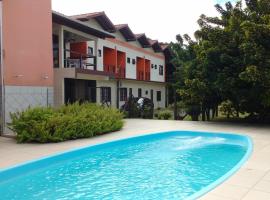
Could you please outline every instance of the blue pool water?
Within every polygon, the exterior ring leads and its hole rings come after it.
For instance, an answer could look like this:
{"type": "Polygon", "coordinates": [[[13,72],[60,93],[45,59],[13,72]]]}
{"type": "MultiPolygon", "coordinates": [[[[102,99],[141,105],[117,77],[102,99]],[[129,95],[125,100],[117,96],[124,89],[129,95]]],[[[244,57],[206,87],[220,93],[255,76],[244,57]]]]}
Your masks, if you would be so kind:
{"type": "Polygon", "coordinates": [[[196,132],[175,131],[171,132],[155,134],[118,141],[80,149],[50,157],[5,170],[0,171],[0,199],[10,200],[15,199],[21,200],[28,199],[34,200],[47,199],[70,200],[76,199],[111,200],[132,200],[136,199],[149,200],[169,200],[194,199],[200,195],[211,189],[233,173],[247,158],[251,149],[251,144],[249,138],[240,135],[201,133],[196,132]]]}

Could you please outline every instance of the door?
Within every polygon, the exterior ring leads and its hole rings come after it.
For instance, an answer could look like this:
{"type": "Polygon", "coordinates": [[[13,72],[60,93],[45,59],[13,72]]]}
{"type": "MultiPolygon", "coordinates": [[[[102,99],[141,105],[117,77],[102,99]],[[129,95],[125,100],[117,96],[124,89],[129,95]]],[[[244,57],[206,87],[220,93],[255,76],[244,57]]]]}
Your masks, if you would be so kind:
{"type": "Polygon", "coordinates": [[[154,99],[153,94],[154,96],[154,91],[152,89],[151,91],[151,99],[152,103],[154,99]]]}
{"type": "Polygon", "coordinates": [[[96,81],[94,81],[90,80],[92,81],[87,81],[86,92],[86,99],[87,101],[92,103],[96,103],[96,81]]]}

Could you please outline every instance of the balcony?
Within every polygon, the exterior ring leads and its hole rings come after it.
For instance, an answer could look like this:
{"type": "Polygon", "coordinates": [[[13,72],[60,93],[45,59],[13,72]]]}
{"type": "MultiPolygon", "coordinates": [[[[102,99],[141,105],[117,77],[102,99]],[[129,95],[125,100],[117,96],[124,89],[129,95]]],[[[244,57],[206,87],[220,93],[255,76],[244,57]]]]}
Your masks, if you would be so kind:
{"type": "Polygon", "coordinates": [[[114,74],[114,77],[117,78],[122,79],[126,78],[126,53],[119,51],[118,51],[115,49],[104,47],[103,50],[103,56],[104,72],[106,72],[114,74]]]}
{"type": "Polygon", "coordinates": [[[137,58],[137,67],[136,65],[137,69],[137,80],[144,81],[150,81],[150,60],[144,58],[138,57],[137,58]]]}
{"type": "Polygon", "coordinates": [[[144,80],[144,71],[137,71],[137,80],[144,80]]]}
{"type": "Polygon", "coordinates": [[[104,64],[104,70],[105,72],[109,72],[115,74],[116,72],[116,66],[114,65],[104,64]]]}
{"type": "Polygon", "coordinates": [[[126,78],[126,72],[125,68],[119,66],[118,68],[118,72],[116,73],[116,77],[120,79],[122,79],[126,78]]]}
{"type": "Polygon", "coordinates": [[[150,81],[150,72],[145,72],[145,81],[150,81]]]}
{"type": "Polygon", "coordinates": [[[126,74],[125,68],[124,68],[120,66],[117,67],[117,69],[115,65],[104,65],[104,71],[109,73],[114,74],[115,77],[120,79],[124,79],[126,77],[125,72],[126,74]]]}
{"type": "Polygon", "coordinates": [[[64,68],[76,68],[83,69],[96,70],[96,56],[88,54],[83,54],[79,52],[73,51],[66,49],[65,50],[65,56],[66,58],[64,60],[64,68]]]}

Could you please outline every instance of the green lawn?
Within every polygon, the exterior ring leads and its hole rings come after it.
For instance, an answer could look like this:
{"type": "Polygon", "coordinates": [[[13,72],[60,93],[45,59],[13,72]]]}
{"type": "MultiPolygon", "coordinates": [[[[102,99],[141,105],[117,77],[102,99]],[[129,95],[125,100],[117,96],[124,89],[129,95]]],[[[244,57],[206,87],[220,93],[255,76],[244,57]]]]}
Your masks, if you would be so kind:
{"type": "MultiPolygon", "coordinates": [[[[211,121],[218,122],[247,122],[247,120],[245,118],[249,115],[247,114],[240,114],[240,116],[239,117],[235,117],[227,118],[227,116],[222,114],[222,112],[219,112],[219,116],[214,118],[215,119],[211,119],[211,121]]],[[[158,119],[157,116],[157,114],[163,111],[170,111],[172,115],[171,119],[169,120],[173,120],[174,118],[174,112],[172,107],[168,107],[170,108],[163,108],[155,109],[154,114],[154,119],[158,119]]],[[[191,115],[190,117],[188,114],[183,121],[192,121],[191,115]]],[[[200,115],[199,117],[199,121],[202,121],[202,117],[200,115]]]]}

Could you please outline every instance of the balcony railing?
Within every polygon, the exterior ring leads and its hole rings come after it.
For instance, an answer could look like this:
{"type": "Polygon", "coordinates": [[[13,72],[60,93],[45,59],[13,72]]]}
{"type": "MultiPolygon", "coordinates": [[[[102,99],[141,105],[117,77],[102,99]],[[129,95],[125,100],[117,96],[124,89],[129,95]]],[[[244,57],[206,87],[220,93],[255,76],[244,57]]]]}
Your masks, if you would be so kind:
{"type": "Polygon", "coordinates": [[[112,73],[114,74],[116,78],[124,78],[127,76],[125,75],[126,71],[125,68],[122,66],[118,66],[117,69],[115,65],[104,65],[104,71],[107,72],[112,73]]]}
{"type": "Polygon", "coordinates": [[[104,71],[107,72],[115,74],[116,72],[116,66],[114,65],[104,65],[104,71]]]}
{"type": "Polygon", "coordinates": [[[116,74],[118,79],[119,78],[124,78],[127,76],[125,75],[126,71],[125,68],[121,67],[118,67],[118,72],[116,74]]]}
{"type": "Polygon", "coordinates": [[[137,72],[137,80],[148,81],[150,81],[150,72],[138,71],[137,72]]]}
{"type": "Polygon", "coordinates": [[[144,80],[144,72],[142,71],[137,71],[137,80],[144,80]]]}
{"type": "Polygon", "coordinates": [[[96,56],[88,54],[82,54],[78,52],[73,51],[66,49],[65,50],[64,49],[65,53],[66,56],[68,52],[72,57],[72,59],[70,55],[69,57],[65,56],[66,57],[64,60],[64,67],[67,68],[74,68],[87,69],[96,70],[96,56]],[[92,60],[92,62],[89,62],[89,60],[92,60]]]}
{"type": "Polygon", "coordinates": [[[145,72],[145,81],[150,81],[150,72],[145,72]]]}

